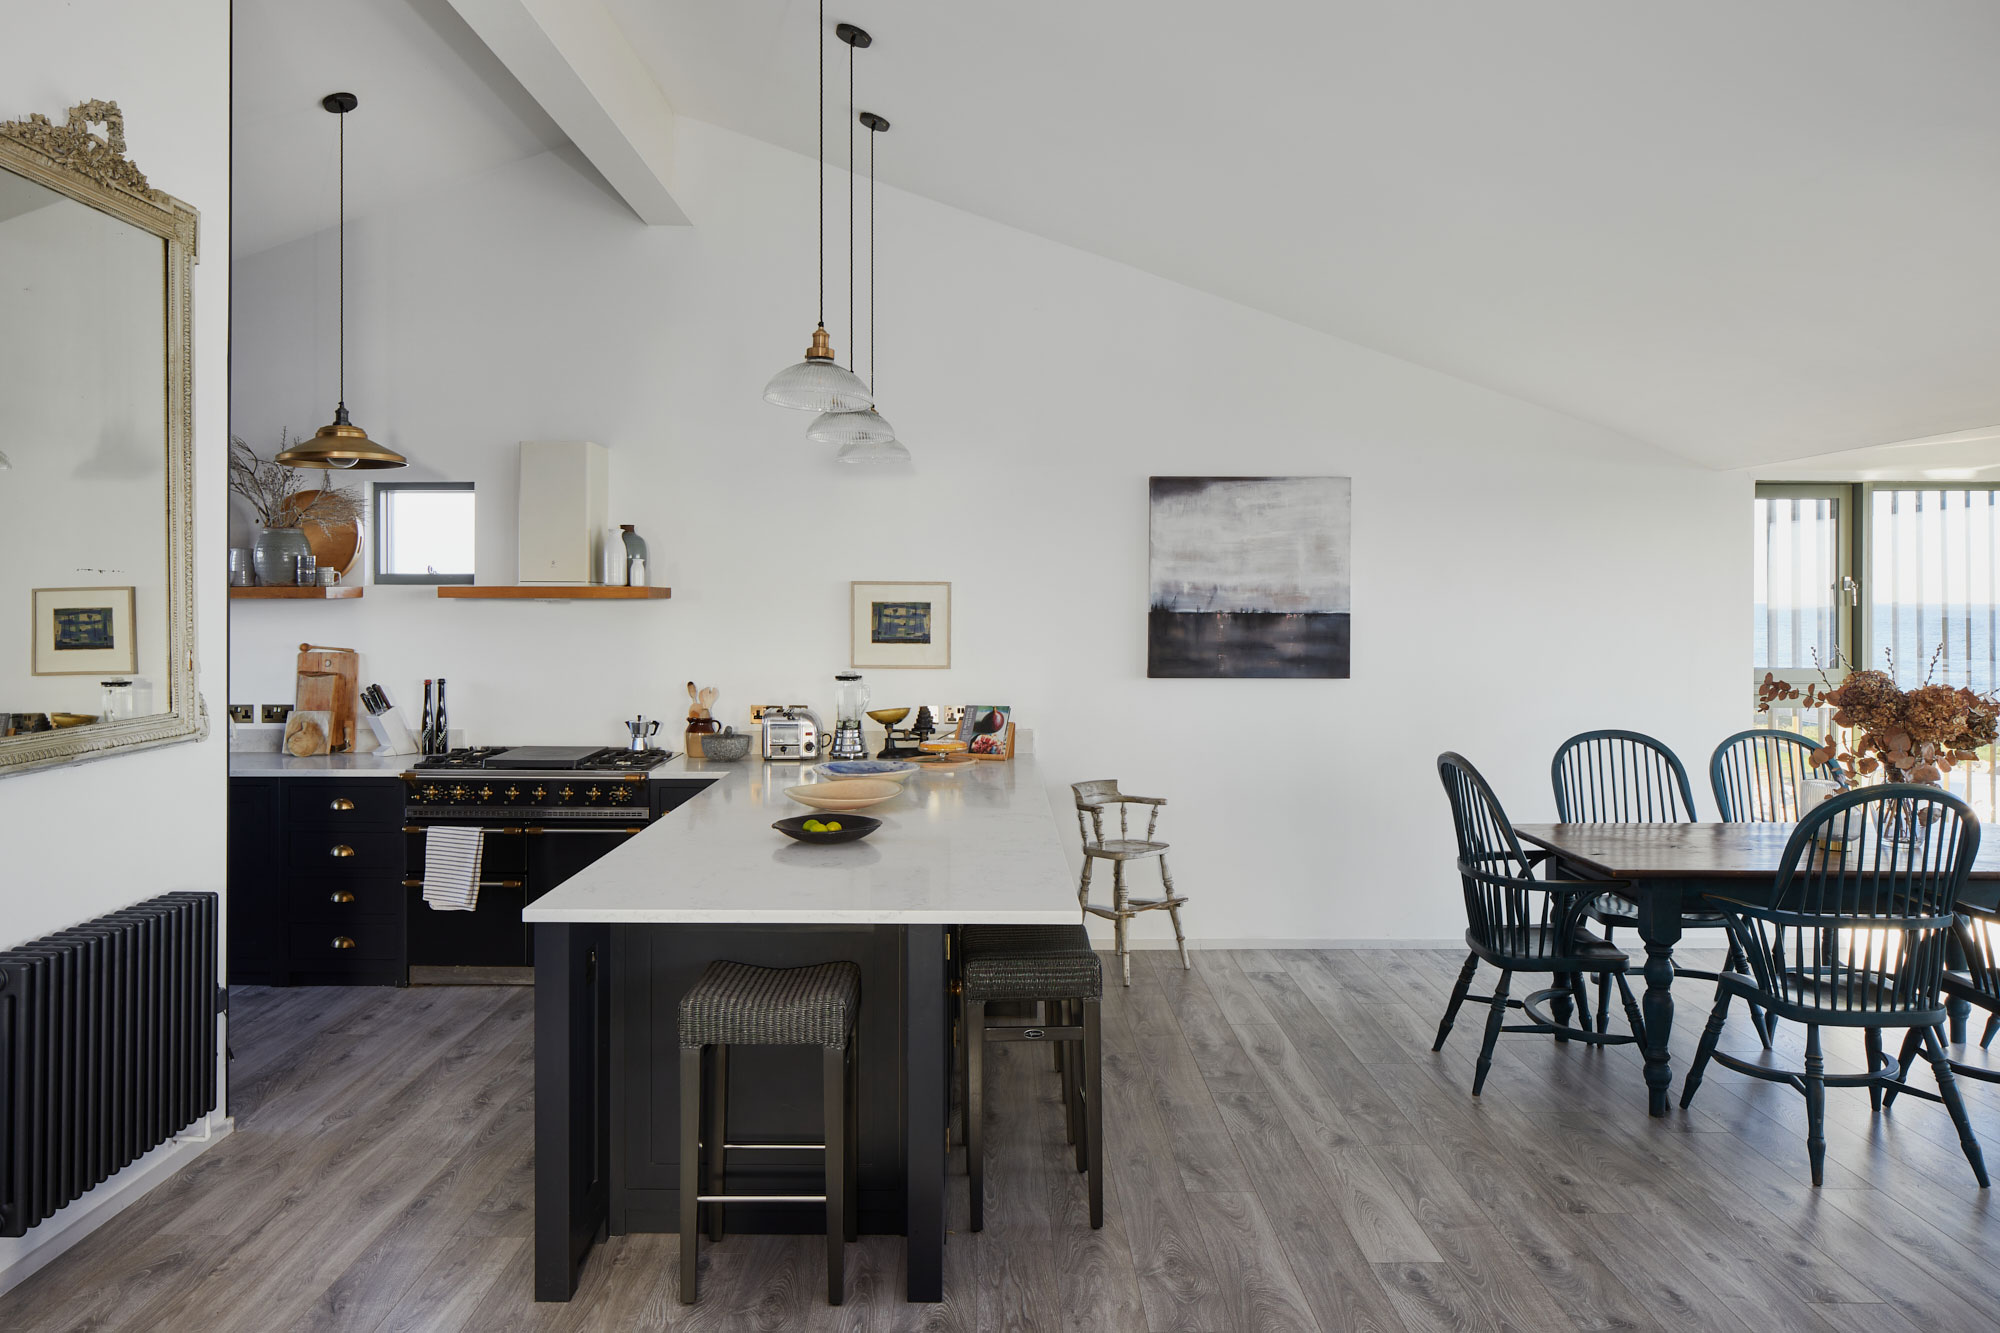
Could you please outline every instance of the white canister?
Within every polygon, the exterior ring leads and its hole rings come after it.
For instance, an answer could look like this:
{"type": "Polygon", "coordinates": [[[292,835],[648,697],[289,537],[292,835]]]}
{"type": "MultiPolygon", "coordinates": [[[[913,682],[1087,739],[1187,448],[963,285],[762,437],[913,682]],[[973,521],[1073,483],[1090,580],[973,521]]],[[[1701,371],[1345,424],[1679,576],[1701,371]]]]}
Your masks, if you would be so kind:
{"type": "Polygon", "coordinates": [[[1840,794],[1842,789],[1839,783],[1831,780],[1807,778],[1798,783],[1798,800],[1799,812],[1801,819],[1822,803],[1840,794]]]}
{"type": "Polygon", "coordinates": [[[642,556],[630,557],[628,564],[629,587],[644,587],[649,586],[646,558],[642,556]]]}
{"type": "Polygon", "coordinates": [[[610,527],[602,539],[601,566],[601,583],[605,586],[628,586],[627,556],[620,529],[610,527]]]}

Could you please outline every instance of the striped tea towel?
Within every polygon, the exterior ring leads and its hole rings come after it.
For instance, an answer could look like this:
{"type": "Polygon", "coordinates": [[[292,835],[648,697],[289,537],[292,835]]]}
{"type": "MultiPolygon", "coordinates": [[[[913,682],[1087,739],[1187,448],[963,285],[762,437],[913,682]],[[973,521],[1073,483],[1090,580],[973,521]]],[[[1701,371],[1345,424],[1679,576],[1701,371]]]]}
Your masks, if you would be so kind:
{"type": "Polygon", "coordinates": [[[434,910],[475,910],[477,905],[484,836],[483,828],[431,826],[426,833],[423,899],[434,910]]]}

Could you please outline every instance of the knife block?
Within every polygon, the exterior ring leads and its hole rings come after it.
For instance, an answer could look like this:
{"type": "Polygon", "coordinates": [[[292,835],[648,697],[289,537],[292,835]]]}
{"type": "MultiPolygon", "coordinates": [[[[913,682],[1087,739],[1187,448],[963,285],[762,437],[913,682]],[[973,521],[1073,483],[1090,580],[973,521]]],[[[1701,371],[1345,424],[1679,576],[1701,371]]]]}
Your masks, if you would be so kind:
{"type": "Polygon", "coordinates": [[[419,748],[414,736],[400,718],[398,710],[392,708],[388,713],[377,715],[364,713],[365,719],[376,737],[378,743],[376,752],[383,754],[416,754],[419,748]]]}

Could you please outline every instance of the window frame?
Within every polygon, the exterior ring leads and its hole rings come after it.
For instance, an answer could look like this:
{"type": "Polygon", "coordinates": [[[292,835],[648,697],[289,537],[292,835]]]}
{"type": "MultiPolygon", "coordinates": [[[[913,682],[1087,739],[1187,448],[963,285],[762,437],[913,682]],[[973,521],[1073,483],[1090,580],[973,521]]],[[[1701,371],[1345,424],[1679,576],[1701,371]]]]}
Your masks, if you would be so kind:
{"type": "MultiPolygon", "coordinates": [[[[1808,665],[1779,670],[1766,664],[1752,663],[1752,687],[1753,695],[1767,672],[1796,689],[1840,683],[1848,669],[1839,662],[1858,663],[1866,661],[1868,618],[1864,613],[1868,605],[1866,528],[1868,519],[1864,507],[1873,503],[1865,485],[1845,482],[1756,482],[1754,499],[1831,499],[1841,504],[1837,521],[1837,551],[1839,577],[1854,596],[1844,605],[1836,603],[1835,645],[1839,658],[1818,671],[1808,665]]],[[[1753,532],[1753,543],[1760,538],[1753,532]]]]}
{"type": "Polygon", "coordinates": [[[384,572],[383,548],[387,527],[384,517],[385,496],[398,492],[435,491],[461,491],[475,494],[475,532],[476,528],[476,491],[474,482],[440,481],[384,481],[371,483],[370,511],[373,522],[371,541],[371,581],[378,585],[410,586],[472,585],[476,574],[393,574],[384,572]]]}

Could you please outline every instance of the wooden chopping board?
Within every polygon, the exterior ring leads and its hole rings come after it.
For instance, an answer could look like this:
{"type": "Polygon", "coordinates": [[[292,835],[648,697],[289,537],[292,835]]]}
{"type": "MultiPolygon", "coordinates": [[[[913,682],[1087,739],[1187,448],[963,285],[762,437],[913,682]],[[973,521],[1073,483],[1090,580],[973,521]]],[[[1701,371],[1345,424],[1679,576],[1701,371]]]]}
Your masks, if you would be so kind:
{"type": "Polygon", "coordinates": [[[329,715],[328,738],[329,751],[336,753],[352,752],[355,747],[355,725],[358,700],[358,653],[353,650],[301,644],[297,665],[298,679],[295,708],[302,710],[325,708],[329,715]],[[317,677],[333,677],[330,683],[317,677]]]}

